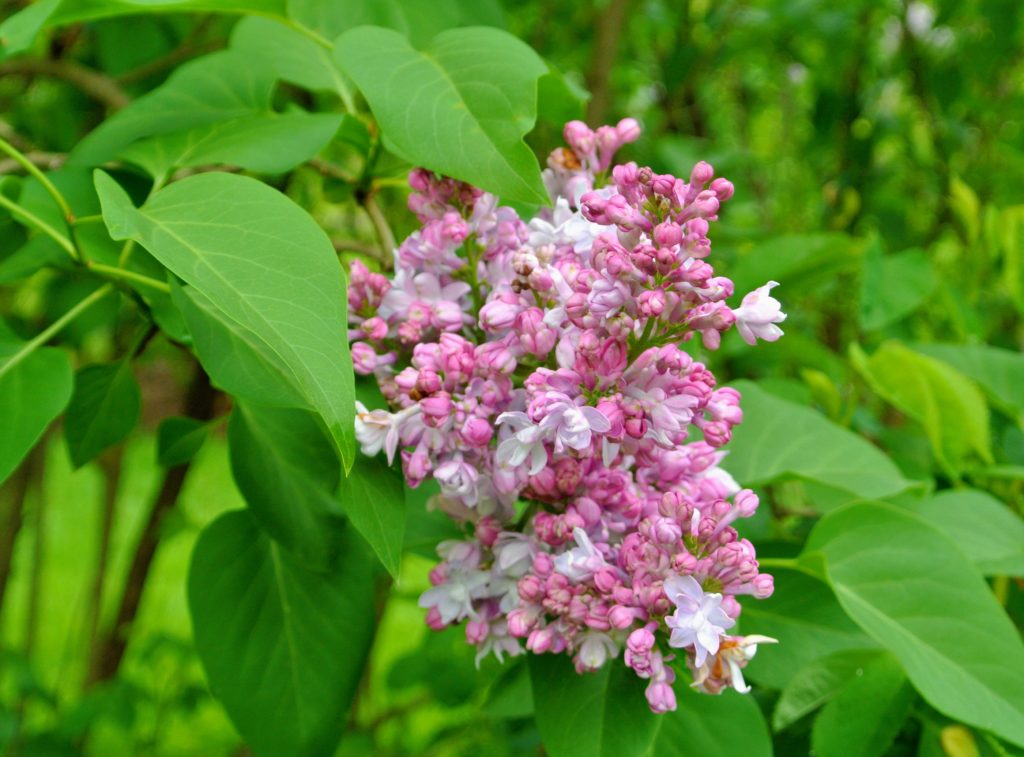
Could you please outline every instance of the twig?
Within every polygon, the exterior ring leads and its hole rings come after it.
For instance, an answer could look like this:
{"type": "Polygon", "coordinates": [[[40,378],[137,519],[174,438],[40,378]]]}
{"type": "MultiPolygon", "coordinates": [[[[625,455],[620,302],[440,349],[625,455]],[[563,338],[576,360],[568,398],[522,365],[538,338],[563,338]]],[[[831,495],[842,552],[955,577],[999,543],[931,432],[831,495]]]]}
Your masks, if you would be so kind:
{"type": "Polygon", "coordinates": [[[349,184],[356,185],[359,179],[354,175],[349,173],[343,168],[318,157],[314,157],[307,164],[316,170],[324,176],[337,179],[349,184]]]}
{"type": "Polygon", "coordinates": [[[390,265],[393,254],[397,247],[395,239],[385,216],[376,202],[374,194],[370,192],[364,198],[362,204],[377,234],[382,254],[380,258],[386,265],[390,265]]]}
{"type": "Polygon", "coordinates": [[[213,39],[200,42],[199,38],[204,35],[216,18],[212,14],[201,18],[195,26],[181,42],[178,47],[161,57],[155,59],[114,77],[119,84],[125,85],[132,84],[142,81],[155,74],[172,67],[193,56],[210,52],[224,47],[225,43],[224,39],[213,39]]]}
{"type": "MultiPolygon", "coordinates": [[[[40,168],[51,171],[60,168],[68,156],[64,153],[56,153],[37,151],[30,151],[23,154],[34,165],[40,168]]],[[[26,170],[23,163],[13,158],[0,160],[0,175],[10,174],[20,170],[26,170]]]]}
{"type": "Polygon", "coordinates": [[[41,75],[61,79],[71,84],[93,99],[113,110],[118,110],[130,103],[131,99],[113,78],[77,63],[71,61],[33,58],[17,58],[0,64],[0,76],[9,74],[31,76],[41,75]]]}
{"type": "Polygon", "coordinates": [[[342,239],[331,239],[336,252],[354,252],[378,259],[380,258],[380,249],[373,244],[356,240],[342,239]]]}
{"type": "Polygon", "coordinates": [[[626,11],[629,0],[611,0],[604,9],[598,9],[597,27],[586,81],[591,94],[587,112],[589,122],[593,125],[604,123],[611,101],[611,87],[610,77],[616,57],[619,40],[626,21],[626,11]]]}
{"type": "Polygon", "coordinates": [[[29,454],[3,486],[8,496],[7,505],[0,510],[0,617],[2,617],[4,598],[10,576],[16,541],[22,525],[25,502],[29,489],[34,477],[33,473],[38,469],[39,457],[42,444],[38,444],[29,454]]]}

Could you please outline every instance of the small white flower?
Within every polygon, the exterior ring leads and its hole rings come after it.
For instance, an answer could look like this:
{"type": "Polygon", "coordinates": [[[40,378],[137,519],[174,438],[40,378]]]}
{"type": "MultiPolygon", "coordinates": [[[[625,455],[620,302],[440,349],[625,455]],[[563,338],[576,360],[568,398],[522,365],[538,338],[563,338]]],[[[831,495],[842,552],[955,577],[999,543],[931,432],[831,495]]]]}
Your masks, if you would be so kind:
{"type": "Polygon", "coordinates": [[[513,430],[513,434],[499,445],[495,459],[499,465],[508,468],[517,468],[529,458],[530,462],[529,475],[536,475],[546,466],[548,457],[544,446],[546,430],[533,423],[523,411],[501,413],[496,420],[499,425],[506,424],[513,430]]]}
{"type": "Polygon", "coordinates": [[[595,671],[601,668],[609,658],[614,658],[618,653],[618,647],[608,634],[593,630],[588,630],[579,637],[583,640],[579,645],[576,659],[578,668],[588,671],[595,671]]]}
{"type": "Polygon", "coordinates": [[[747,294],[743,299],[740,307],[732,311],[735,318],[736,327],[744,341],[751,345],[755,345],[758,338],[770,342],[778,340],[784,333],[776,324],[784,321],[787,316],[781,310],[781,303],[770,295],[771,288],[778,286],[778,282],[770,281],[765,285],[747,294]]]}
{"type": "Polygon", "coordinates": [[[394,414],[381,409],[370,411],[358,400],[356,406],[355,431],[356,439],[360,444],[362,453],[368,456],[374,456],[384,448],[389,464],[392,463],[400,440],[401,424],[407,419],[419,412],[419,406],[413,406],[394,414]]]}
{"type": "Polygon", "coordinates": [[[666,624],[672,629],[669,645],[676,648],[694,646],[696,667],[702,666],[708,654],[718,653],[721,635],[736,622],[720,607],[723,597],[718,593],[705,593],[698,582],[691,576],[673,576],[664,581],[664,592],[677,608],[673,615],[666,618],[666,624]]]}
{"type": "Polygon", "coordinates": [[[446,625],[464,619],[473,613],[472,601],[486,595],[486,587],[490,578],[489,573],[479,570],[451,567],[447,581],[424,592],[418,600],[419,606],[424,609],[437,608],[442,622],[446,625]]]}
{"type": "Polygon", "coordinates": [[[603,557],[593,544],[584,530],[579,527],[573,529],[573,534],[577,547],[566,551],[554,558],[554,570],[569,578],[571,582],[576,583],[588,579],[598,570],[607,565],[603,557]]]}

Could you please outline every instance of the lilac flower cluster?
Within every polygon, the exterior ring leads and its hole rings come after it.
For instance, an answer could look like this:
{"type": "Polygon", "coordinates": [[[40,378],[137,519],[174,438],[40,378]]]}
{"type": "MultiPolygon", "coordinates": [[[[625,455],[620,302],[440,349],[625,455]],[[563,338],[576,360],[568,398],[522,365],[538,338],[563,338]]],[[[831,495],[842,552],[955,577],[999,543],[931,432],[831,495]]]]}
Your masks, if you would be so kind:
{"type": "Polygon", "coordinates": [[[686,180],[629,164],[610,166],[616,150],[640,136],[634,119],[593,131],[578,121],[565,126],[566,147],[552,152],[544,178],[554,203],[527,222],[493,196],[458,181],[414,170],[409,205],[423,225],[396,250],[393,277],[353,264],[349,295],[356,372],[375,376],[391,411],[358,409],[357,436],[365,454],[400,455],[407,483],[414,488],[431,476],[441,488],[433,504],[467,526],[468,539],[441,543],[429,590],[419,600],[434,630],[464,622],[467,640],[485,654],[563,653],[571,656],[579,673],[597,669],[618,656],[644,680],[650,709],[659,712],[675,709],[673,649],[682,654],[699,689],[715,694],[727,685],[746,692],[741,669],[767,637],[727,635],[741,612],[738,595],[770,596],[773,577],[759,572],[753,544],[739,537],[732,523],[755,513],[759,499],[720,467],[733,427],[742,420],[739,392],[717,386],[711,371],[679,346],[699,335],[705,349],[718,348],[722,333],[734,325],[746,342],[778,340],[784,316],[767,283],[730,308],[733,284],[709,265],[709,228],[734,186],[701,161],[686,180]]]}

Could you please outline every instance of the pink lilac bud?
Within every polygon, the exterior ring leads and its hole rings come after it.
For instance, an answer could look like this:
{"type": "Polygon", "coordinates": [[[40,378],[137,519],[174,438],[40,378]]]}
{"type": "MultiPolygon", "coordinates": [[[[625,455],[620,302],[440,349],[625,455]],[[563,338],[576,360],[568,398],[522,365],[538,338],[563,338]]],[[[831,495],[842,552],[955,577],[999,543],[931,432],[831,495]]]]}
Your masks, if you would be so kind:
{"type": "Polygon", "coordinates": [[[645,696],[649,705],[651,710],[655,713],[660,714],[667,712],[675,711],[677,707],[677,703],[675,695],[671,685],[665,682],[652,681],[645,690],[645,696]]]}

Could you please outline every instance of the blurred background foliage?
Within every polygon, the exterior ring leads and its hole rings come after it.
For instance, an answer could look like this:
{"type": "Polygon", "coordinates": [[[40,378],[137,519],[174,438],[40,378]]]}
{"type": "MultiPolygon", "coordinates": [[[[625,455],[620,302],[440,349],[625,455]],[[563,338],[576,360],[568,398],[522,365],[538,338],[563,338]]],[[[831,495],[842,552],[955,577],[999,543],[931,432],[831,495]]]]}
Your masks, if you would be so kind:
{"type": "MultiPolygon", "coordinates": [[[[529,140],[540,156],[559,144],[561,123],[584,114],[591,126],[633,115],[646,133],[623,157],[685,176],[697,159],[707,160],[738,186],[712,235],[720,266],[743,293],[772,278],[789,317],[784,340],[749,351],[730,338],[710,362],[723,381],[750,377],[774,395],[810,407],[877,444],[922,491],[968,486],[989,492],[1019,515],[1024,507],[1024,380],[1020,353],[1024,340],[1024,5],[1016,0],[848,0],[615,0],[581,3],[564,0],[519,0],[493,9],[495,21],[532,45],[565,78],[549,80],[541,91],[541,119],[529,140]]],[[[195,366],[168,343],[155,341],[140,363],[144,419],[124,448],[75,472],[58,433],[0,491],[0,745],[19,733],[24,754],[243,754],[247,751],[207,689],[192,647],[183,576],[200,527],[242,502],[233,484],[222,429],[213,432],[180,482],[183,494],[154,530],[146,530],[147,513],[172,476],[157,464],[155,420],[181,410],[195,366]],[[155,557],[133,623],[118,627],[115,617],[143,531],[150,535],[155,557]],[[91,673],[96,648],[111,623],[128,649],[108,676],[91,673]]],[[[410,545],[401,580],[382,609],[380,628],[341,754],[535,754],[540,752],[525,669],[487,661],[477,670],[459,629],[429,634],[415,603],[432,561],[426,539],[410,545]]],[[[106,115],[161,83],[177,65],[226,45],[235,20],[224,16],[151,14],[86,22],[48,32],[29,55],[0,62],[0,132],[50,170],[106,115]]],[[[376,237],[358,192],[313,161],[269,180],[314,214],[346,257],[372,248],[376,237]]],[[[844,500],[836,491],[797,475],[760,486],[768,505],[750,529],[766,554],[793,555],[816,516],[844,500]]],[[[1004,754],[1011,748],[952,723],[917,700],[886,748],[890,754],[1004,754]]],[[[33,332],[79,298],[85,282],[43,270],[18,290],[0,289],[0,308],[13,331],[33,332]]],[[[404,165],[385,154],[375,164],[377,198],[400,239],[415,223],[404,209],[404,165]]],[[[811,658],[780,647],[775,665],[750,666],[758,703],[770,721],[781,690],[811,658]]],[[[70,334],[84,363],[117,355],[116,313],[96,308],[70,334]]],[[[5,215],[0,217],[0,283],[16,280],[24,230],[5,215]]],[[[811,750],[811,718],[805,714],[774,725],[777,754],[802,754],[811,750]]],[[[274,90],[275,106],[336,107],[326,97],[282,83],[274,90]]],[[[1024,613],[1020,583],[996,578],[995,591],[1019,626],[1024,613]]],[[[758,612],[782,617],[806,580],[791,576],[781,597],[758,612]]],[[[328,149],[335,164],[345,165],[351,151],[342,139],[328,149]]],[[[4,0],[0,19],[24,6],[4,0]]],[[[3,159],[0,174],[17,174],[17,165],[3,159]]]]}

